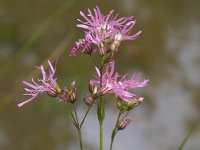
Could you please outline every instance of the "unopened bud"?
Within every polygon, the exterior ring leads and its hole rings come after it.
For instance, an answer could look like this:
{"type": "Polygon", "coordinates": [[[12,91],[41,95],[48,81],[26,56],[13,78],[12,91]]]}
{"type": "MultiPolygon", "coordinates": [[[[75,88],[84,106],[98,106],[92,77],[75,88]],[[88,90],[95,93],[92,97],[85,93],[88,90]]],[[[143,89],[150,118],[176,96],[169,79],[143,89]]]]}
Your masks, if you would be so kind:
{"type": "Polygon", "coordinates": [[[114,51],[116,50],[116,44],[112,43],[110,47],[111,50],[114,51]]]}
{"type": "Polygon", "coordinates": [[[114,40],[110,47],[110,48],[112,51],[116,51],[120,45],[122,39],[122,35],[121,34],[117,34],[114,36],[114,40]]]}
{"type": "Polygon", "coordinates": [[[66,90],[62,90],[60,94],[59,95],[60,101],[68,102],[67,101],[69,97],[68,96],[68,91],[66,90]]]}
{"type": "Polygon", "coordinates": [[[118,130],[122,130],[126,128],[130,123],[132,120],[126,116],[124,116],[124,117],[120,119],[117,126],[118,126],[118,130]]]}
{"type": "Polygon", "coordinates": [[[121,100],[117,98],[117,107],[120,111],[122,106],[122,101],[121,100]]]}
{"type": "Polygon", "coordinates": [[[142,102],[143,102],[144,98],[140,97],[141,98],[134,98],[133,101],[128,103],[128,109],[130,110],[137,106],[142,102]]]}
{"type": "Polygon", "coordinates": [[[74,91],[73,93],[69,94],[69,102],[74,103],[76,100],[76,93],[74,91]]]}
{"type": "Polygon", "coordinates": [[[70,88],[68,94],[69,98],[69,102],[74,103],[75,102],[77,98],[76,97],[76,86],[75,81],[71,83],[70,88]]]}
{"type": "Polygon", "coordinates": [[[117,105],[118,109],[119,109],[124,112],[127,111],[129,111],[133,109],[137,106],[142,102],[143,102],[143,99],[145,98],[139,97],[141,98],[136,98],[132,99],[132,101],[127,102],[123,101],[120,99],[117,100],[117,105]]]}
{"type": "Polygon", "coordinates": [[[87,95],[83,98],[83,102],[89,106],[90,106],[94,103],[94,99],[92,95],[87,95]]]}
{"type": "Polygon", "coordinates": [[[94,84],[92,80],[91,79],[88,85],[89,92],[92,94],[96,94],[98,90],[96,86],[94,84]]]}
{"type": "Polygon", "coordinates": [[[98,45],[99,55],[102,56],[106,55],[107,51],[106,45],[102,42],[98,45]]]}
{"type": "Polygon", "coordinates": [[[76,91],[76,85],[75,81],[73,81],[70,86],[70,90],[72,91],[76,91]]]}

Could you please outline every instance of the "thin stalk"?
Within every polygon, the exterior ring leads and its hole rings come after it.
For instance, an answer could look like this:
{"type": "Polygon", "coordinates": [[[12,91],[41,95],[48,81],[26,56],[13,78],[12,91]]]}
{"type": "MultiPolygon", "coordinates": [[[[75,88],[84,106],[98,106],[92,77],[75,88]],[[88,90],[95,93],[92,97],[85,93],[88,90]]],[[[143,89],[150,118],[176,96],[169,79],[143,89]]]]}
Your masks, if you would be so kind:
{"type": "Polygon", "coordinates": [[[82,128],[77,128],[78,130],[79,142],[81,150],[83,150],[82,138],[81,129],[82,128]]]}
{"type": "MultiPolygon", "coordinates": [[[[100,146],[99,144],[100,150],[103,150],[103,126],[104,114],[105,116],[104,112],[105,114],[104,109],[104,103],[102,99],[102,96],[100,96],[100,99],[98,105],[98,110],[97,114],[98,113],[99,126],[100,144],[99,142],[100,146]]],[[[102,77],[103,71],[103,62],[100,68],[100,90],[102,87],[102,79],[103,75],[102,77]]]]}
{"type": "Polygon", "coordinates": [[[115,136],[116,135],[118,131],[118,127],[117,127],[120,117],[122,113],[123,112],[119,111],[117,119],[115,125],[114,129],[113,129],[111,137],[110,150],[112,150],[112,148],[115,136]]]}
{"type": "Polygon", "coordinates": [[[79,142],[81,150],[83,150],[83,146],[82,137],[81,128],[90,110],[91,106],[89,106],[84,116],[82,121],[81,122],[80,124],[78,118],[78,117],[75,105],[74,106],[74,102],[72,105],[73,107],[74,115],[71,111],[70,113],[72,118],[72,122],[75,126],[78,132],[79,142]]]}
{"type": "Polygon", "coordinates": [[[83,119],[80,124],[80,128],[81,128],[88,114],[90,110],[91,106],[89,106],[85,114],[83,119]]]}
{"type": "MultiPolygon", "coordinates": [[[[100,94],[100,98],[98,104],[97,113],[99,124],[99,134],[100,138],[99,147],[100,150],[103,150],[103,122],[105,114],[104,104],[105,106],[103,99],[102,101],[102,97],[100,94]]],[[[104,65],[103,60],[100,68],[100,90],[102,87],[102,82],[103,66],[104,65]]],[[[90,54],[92,61],[97,68],[99,69],[99,68],[92,54],[90,54]]]]}
{"type": "Polygon", "coordinates": [[[73,107],[75,115],[76,121],[79,125],[79,122],[76,110],[74,103],[73,102],[73,107]]]}
{"type": "Polygon", "coordinates": [[[79,142],[81,150],[83,150],[82,137],[81,130],[81,126],[80,126],[78,118],[76,109],[74,103],[72,104],[75,116],[75,118],[72,112],[71,115],[73,119],[74,120],[75,120],[73,124],[74,124],[78,132],[79,142]]]}
{"type": "Polygon", "coordinates": [[[100,123],[100,150],[103,150],[103,123],[104,122],[100,123]]]}

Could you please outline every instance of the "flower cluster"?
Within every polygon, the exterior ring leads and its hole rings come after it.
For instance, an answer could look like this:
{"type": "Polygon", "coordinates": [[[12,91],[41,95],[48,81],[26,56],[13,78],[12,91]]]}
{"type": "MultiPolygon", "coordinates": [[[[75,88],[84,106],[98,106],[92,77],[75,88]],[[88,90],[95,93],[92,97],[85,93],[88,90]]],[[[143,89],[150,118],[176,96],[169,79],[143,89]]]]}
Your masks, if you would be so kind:
{"type": "MultiPolygon", "coordinates": [[[[100,67],[95,63],[95,67],[97,75],[96,78],[92,79],[89,84],[89,92],[84,98],[84,102],[89,106],[95,103],[97,98],[106,94],[114,94],[117,100],[117,106],[121,112],[128,114],[127,112],[131,110],[137,106],[142,102],[144,98],[142,97],[137,98],[135,93],[130,92],[137,88],[141,88],[147,86],[148,80],[141,81],[140,74],[134,74],[131,79],[127,79],[127,74],[122,76],[115,72],[115,62],[113,58],[114,54],[118,49],[122,41],[134,40],[142,33],[140,31],[134,34],[130,34],[136,22],[133,17],[124,17],[118,18],[118,14],[114,15],[114,11],[112,10],[106,15],[102,14],[98,6],[96,6],[92,12],[89,8],[87,14],[80,12],[80,14],[83,18],[83,20],[78,19],[79,23],[77,27],[84,29],[85,33],[85,37],[75,42],[75,46],[71,49],[71,56],[76,56],[78,49],[81,49],[81,53],[92,55],[93,52],[97,52],[102,58],[102,63],[100,67]]],[[[130,119],[126,116],[121,118],[121,122],[118,124],[122,124],[125,122],[126,126],[130,123],[130,119]]]]}
{"type": "Polygon", "coordinates": [[[92,61],[96,70],[96,76],[89,81],[88,88],[89,93],[84,96],[83,101],[88,107],[88,108],[81,122],[78,116],[75,105],[77,98],[76,91],[77,93],[76,83],[77,82],[73,81],[68,88],[60,88],[55,77],[56,69],[52,65],[50,61],[48,61],[49,69],[49,73],[48,75],[43,66],[37,67],[40,71],[42,75],[42,79],[38,79],[36,83],[32,78],[32,83],[29,83],[23,80],[23,84],[27,86],[24,90],[25,90],[25,95],[31,96],[29,99],[19,104],[18,103],[18,108],[30,102],[36,98],[39,94],[43,93],[47,93],[49,96],[58,98],[60,102],[61,101],[67,102],[71,104],[72,109],[69,109],[71,117],[71,120],[78,132],[80,143],[81,150],[83,150],[81,135],[81,128],[90,110],[91,106],[97,105],[97,117],[99,122],[100,128],[100,150],[104,149],[103,148],[103,122],[105,115],[105,101],[101,98],[107,94],[113,94],[116,99],[116,106],[118,109],[118,117],[114,128],[112,133],[111,138],[110,150],[111,150],[114,138],[118,131],[126,128],[131,121],[130,117],[128,115],[129,111],[130,111],[140,104],[145,99],[142,97],[137,97],[133,90],[140,88],[146,87],[148,83],[148,80],[141,80],[141,74],[134,74],[131,78],[127,78],[128,74],[122,75],[115,71],[115,62],[114,57],[115,53],[119,48],[121,41],[134,40],[140,35],[141,31],[134,34],[130,34],[136,22],[133,17],[124,17],[118,18],[118,14],[114,15],[114,10],[110,11],[107,15],[103,15],[97,5],[93,13],[89,8],[87,15],[80,11],[80,15],[83,17],[84,21],[77,19],[80,23],[76,26],[85,30],[85,36],[83,39],[79,39],[71,50],[71,56],[76,56],[78,49],[81,49],[81,52],[85,54],[89,54],[88,56],[92,58],[92,61]],[[93,55],[93,53],[97,52],[101,63],[99,65],[93,55]]]}
{"type": "Polygon", "coordinates": [[[118,50],[119,44],[120,46],[121,41],[132,40],[134,40],[140,35],[141,31],[137,32],[138,33],[131,35],[131,31],[134,26],[136,22],[132,16],[131,17],[127,17],[117,18],[118,14],[114,15],[114,11],[112,10],[107,14],[109,15],[103,15],[100,10],[98,6],[95,7],[93,12],[89,9],[88,8],[88,13],[87,15],[80,11],[80,15],[83,17],[84,21],[83,21],[79,19],[77,20],[81,23],[76,26],[85,30],[85,37],[77,42],[75,44],[71,51],[71,56],[76,56],[77,50],[80,49],[83,53],[90,54],[90,53],[98,51],[100,55],[104,56],[105,55],[111,55],[114,51],[118,50]]]}

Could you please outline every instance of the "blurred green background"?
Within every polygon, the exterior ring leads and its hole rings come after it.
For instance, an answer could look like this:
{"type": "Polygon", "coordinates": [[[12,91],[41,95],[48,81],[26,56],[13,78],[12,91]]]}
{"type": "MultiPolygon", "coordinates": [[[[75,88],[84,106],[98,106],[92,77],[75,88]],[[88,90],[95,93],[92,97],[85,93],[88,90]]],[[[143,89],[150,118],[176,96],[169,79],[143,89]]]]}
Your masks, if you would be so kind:
{"type": "MultiPolygon", "coordinates": [[[[79,110],[78,112],[81,116],[87,107],[82,103],[82,98],[87,92],[87,84],[89,80],[95,72],[92,63],[88,56],[79,53],[77,57],[69,57],[69,52],[75,41],[83,37],[83,31],[76,28],[77,18],[81,18],[79,14],[79,10],[86,12],[88,8],[94,8],[97,4],[103,12],[105,14],[112,9],[121,16],[134,16],[137,21],[134,31],[143,30],[142,34],[137,40],[129,42],[124,42],[116,55],[116,69],[120,74],[140,72],[143,74],[143,78],[150,79],[148,87],[138,92],[145,97],[145,101],[130,114],[133,118],[133,123],[124,131],[119,133],[116,138],[113,149],[118,150],[124,149],[129,150],[137,149],[140,150],[176,150],[191,127],[200,115],[200,29],[200,1],[196,0],[170,0],[166,1],[158,0],[90,0],[86,1],[82,0],[59,0],[55,1],[49,0],[21,0],[17,1],[9,0],[0,0],[0,84],[0,150],[75,150],[79,148],[75,130],[68,117],[68,113],[66,104],[57,102],[46,95],[41,95],[34,101],[21,108],[17,108],[17,104],[28,98],[22,95],[23,91],[22,80],[30,81],[32,77],[37,78],[39,72],[33,67],[45,63],[48,58],[53,61],[57,60],[57,75],[59,84],[63,86],[67,85],[75,79],[78,85],[79,105],[79,110]]],[[[83,129],[84,144],[87,150],[93,150],[98,148],[98,123],[96,117],[96,111],[94,107],[88,117],[85,125],[83,129]]],[[[108,149],[111,131],[117,114],[113,98],[107,97],[107,114],[105,122],[105,149],[108,149]]],[[[200,150],[200,128],[198,127],[189,139],[184,148],[186,150],[200,150]]]]}

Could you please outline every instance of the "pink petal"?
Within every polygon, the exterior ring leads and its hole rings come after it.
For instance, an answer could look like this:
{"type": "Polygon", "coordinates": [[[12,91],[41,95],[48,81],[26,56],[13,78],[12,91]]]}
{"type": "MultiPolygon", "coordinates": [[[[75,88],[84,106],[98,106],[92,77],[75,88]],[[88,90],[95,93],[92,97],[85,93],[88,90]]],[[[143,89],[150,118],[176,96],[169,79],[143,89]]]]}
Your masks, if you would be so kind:
{"type": "Polygon", "coordinates": [[[27,100],[23,102],[18,104],[17,106],[20,107],[24,106],[23,105],[28,103],[35,99],[35,98],[38,94],[39,93],[35,94],[34,96],[27,100]]]}
{"type": "Polygon", "coordinates": [[[23,85],[24,83],[25,85],[30,87],[34,89],[37,89],[37,86],[34,85],[25,81],[23,81],[23,85]]]}

